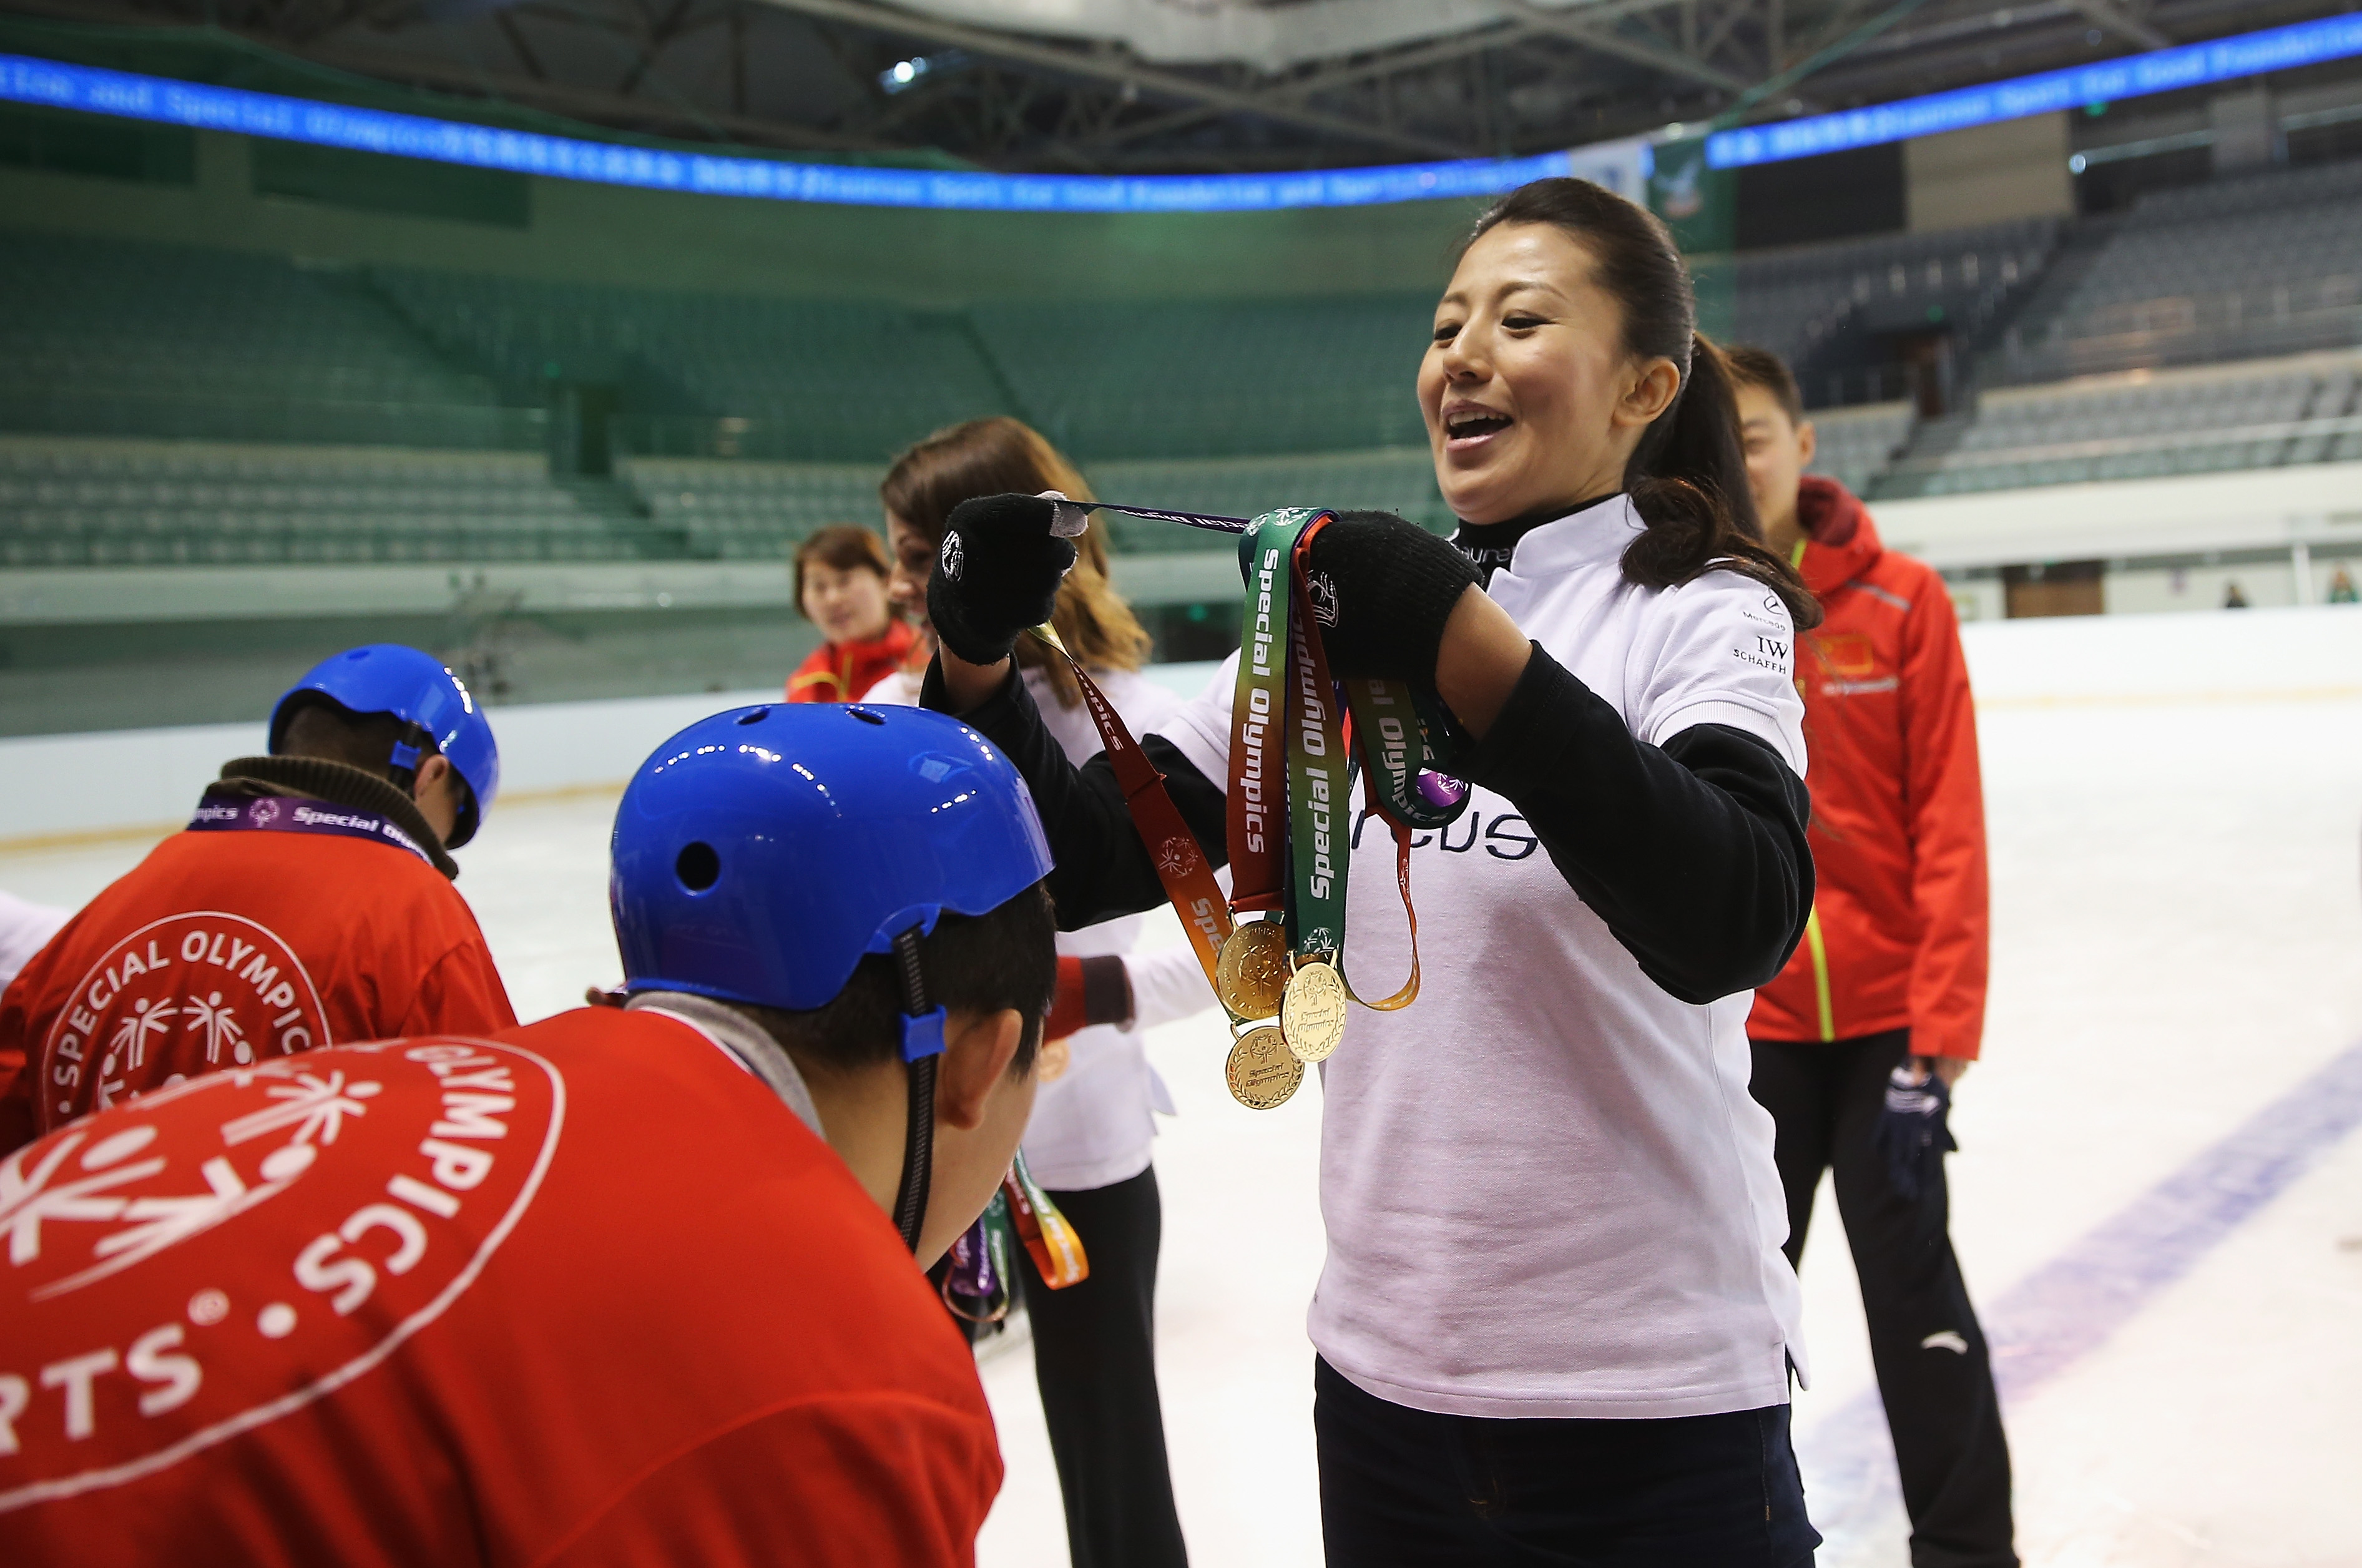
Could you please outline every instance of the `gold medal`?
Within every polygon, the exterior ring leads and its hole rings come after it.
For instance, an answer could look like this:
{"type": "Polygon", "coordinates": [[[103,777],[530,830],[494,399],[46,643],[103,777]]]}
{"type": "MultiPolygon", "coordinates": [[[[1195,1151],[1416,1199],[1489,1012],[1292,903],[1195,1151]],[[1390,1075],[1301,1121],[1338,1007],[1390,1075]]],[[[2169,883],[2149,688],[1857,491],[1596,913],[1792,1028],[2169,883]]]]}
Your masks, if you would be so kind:
{"type": "Polygon", "coordinates": [[[1347,992],[1336,969],[1327,962],[1315,959],[1299,965],[1286,987],[1280,1012],[1282,1032],[1290,1052],[1303,1063],[1319,1063],[1332,1054],[1344,1036],[1347,992]]]}
{"type": "Polygon", "coordinates": [[[1296,1092],[1304,1076],[1303,1063],[1289,1050],[1279,1028],[1266,1024],[1248,1032],[1235,1042],[1227,1062],[1226,1076],[1231,1093],[1242,1105],[1253,1110],[1271,1110],[1282,1105],[1296,1092]]]}
{"type": "Polygon", "coordinates": [[[1247,1020],[1270,1018],[1278,1014],[1289,979],[1289,944],[1283,924],[1275,920],[1240,923],[1221,947],[1216,969],[1216,988],[1220,999],[1235,1019],[1247,1020]]]}

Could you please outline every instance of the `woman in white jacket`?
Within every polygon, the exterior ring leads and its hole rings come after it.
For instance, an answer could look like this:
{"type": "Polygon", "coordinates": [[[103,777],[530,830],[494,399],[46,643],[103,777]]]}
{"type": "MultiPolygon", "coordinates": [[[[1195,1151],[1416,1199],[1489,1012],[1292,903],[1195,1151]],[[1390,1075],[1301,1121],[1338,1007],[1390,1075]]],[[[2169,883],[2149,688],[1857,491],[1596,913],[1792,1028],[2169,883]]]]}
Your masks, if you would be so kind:
{"type": "MultiPolygon", "coordinates": [[[[1760,543],[1727,371],[1696,330],[1689,277],[1661,223],[1595,184],[1562,178],[1515,191],[1482,219],[1440,302],[1417,385],[1443,495],[1463,525],[1450,544],[1383,513],[1337,515],[1307,551],[1333,671],[1415,681],[1441,699],[1468,736],[1466,814],[1412,843],[1426,988],[1405,1011],[1354,1013],[1342,1048],[1324,1064],[1321,1195],[1329,1253],[1310,1315],[1324,1530],[1331,1564],[1608,1563],[1634,1568],[1794,1568],[1816,1548],[1789,1441],[1789,1372],[1803,1362],[1771,1121],[1749,1095],[1748,993],[1778,971],[1802,933],[1813,895],[1793,637],[1818,611],[1790,569],[1760,543]]],[[[1011,494],[955,513],[930,600],[941,651],[922,695],[991,737],[1027,777],[1052,843],[1062,924],[1154,903],[1162,890],[1105,763],[1073,768],[1005,661],[1016,629],[1039,617],[1071,556],[1045,502],[1011,494]]],[[[1209,857],[1223,859],[1230,694],[1217,687],[1142,743],[1209,857]]],[[[1352,971],[1390,982],[1408,963],[1387,837],[1356,815],[1346,915],[1352,971]]]]}
{"type": "MultiPolygon", "coordinates": [[[[1032,1174],[1075,1225],[1092,1265],[1089,1279],[1060,1291],[1046,1290],[1028,1258],[1021,1260],[1039,1386],[1063,1492],[1074,1568],[1178,1568],[1187,1559],[1171,1489],[1153,1360],[1153,1295],[1161,1238],[1161,1199],[1152,1162],[1153,1112],[1174,1108],[1144,1050],[1147,1029],[1208,1008],[1214,999],[1187,945],[1135,955],[1145,919],[1134,913],[1058,934],[1063,988],[1078,958],[1095,1022],[1051,1044],[1022,1149],[1032,1174]]],[[[934,434],[899,457],[882,485],[898,601],[922,615],[944,520],[960,502],[1012,489],[1088,496],[1083,480],[1044,438],[1013,418],[974,420],[934,434]]],[[[1178,697],[1139,672],[1151,639],[1108,580],[1103,525],[1095,521],[1046,617],[1135,734],[1162,725],[1180,705],[1178,697]]],[[[1030,639],[1018,655],[1022,679],[1049,735],[1072,765],[1083,765],[1103,749],[1069,666],[1030,639]]],[[[900,673],[873,686],[864,701],[917,703],[918,676],[900,673]]]]}

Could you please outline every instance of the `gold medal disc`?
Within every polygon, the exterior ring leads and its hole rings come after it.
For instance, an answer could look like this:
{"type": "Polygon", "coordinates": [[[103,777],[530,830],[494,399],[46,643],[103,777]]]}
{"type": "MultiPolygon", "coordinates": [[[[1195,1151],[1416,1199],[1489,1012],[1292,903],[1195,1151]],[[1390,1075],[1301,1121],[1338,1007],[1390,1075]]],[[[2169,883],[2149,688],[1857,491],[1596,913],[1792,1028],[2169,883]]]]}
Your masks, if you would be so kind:
{"type": "Polygon", "coordinates": [[[1304,1063],[1319,1063],[1332,1054],[1342,1040],[1345,1029],[1347,995],[1341,977],[1331,965],[1316,959],[1298,966],[1286,987],[1281,1008],[1281,1029],[1290,1052],[1304,1063]]]}
{"type": "Polygon", "coordinates": [[[1235,927],[1222,946],[1217,962],[1216,985],[1219,999],[1235,1019],[1249,1020],[1277,1016],[1289,979],[1289,944],[1283,924],[1275,920],[1243,922],[1235,927]]]}
{"type": "Polygon", "coordinates": [[[1290,1052],[1279,1028],[1266,1025],[1252,1030],[1236,1041],[1227,1061],[1226,1075],[1229,1089],[1241,1104],[1253,1110],[1271,1110],[1282,1105],[1296,1092],[1304,1076],[1303,1063],[1290,1052]]]}

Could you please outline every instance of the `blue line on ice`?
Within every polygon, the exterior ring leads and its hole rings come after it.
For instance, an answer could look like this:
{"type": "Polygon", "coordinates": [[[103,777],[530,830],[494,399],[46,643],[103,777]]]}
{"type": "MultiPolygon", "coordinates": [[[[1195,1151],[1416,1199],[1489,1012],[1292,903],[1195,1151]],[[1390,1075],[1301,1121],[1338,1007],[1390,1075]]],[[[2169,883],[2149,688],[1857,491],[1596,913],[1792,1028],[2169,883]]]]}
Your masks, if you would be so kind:
{"type": "MultiPolygon", "coordinates": [[[[2362,1121],[2362,1044],[2356,1044],[2332,1060],[2000,1296],[1981,1312],[2003,1401],[2024,1398],[2114,1335],[2160,1292],[2183,1277],[2216,1245],[2295,1182],[2362,1121]]],[[[1857,1525],[1896,1509],[1898,1484],[1882,1408],[1873,1388],[1820,1422],[1803,1445],[1816,1462],[1807,1504],[1815,1524],[1835,1542],[1857,1525]]]]}

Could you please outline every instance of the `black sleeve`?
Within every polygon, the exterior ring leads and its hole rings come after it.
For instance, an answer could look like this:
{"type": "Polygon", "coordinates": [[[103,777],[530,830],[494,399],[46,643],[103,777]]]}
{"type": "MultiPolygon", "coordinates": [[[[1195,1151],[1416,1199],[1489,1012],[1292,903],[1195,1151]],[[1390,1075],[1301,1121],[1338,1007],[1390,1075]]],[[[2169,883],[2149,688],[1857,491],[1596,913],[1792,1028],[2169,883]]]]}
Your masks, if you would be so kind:
{"type": "Polygon", "coordinates": [[[1783,968],[1804,930],[1814,899],[1814,869],[1805,836],[1810,801],[1805,784],[1766,742],[1736,728],[1709,723],[1683,731],[1660,748],[1635,739],[1613,708],[1537,646],[1509,700],[1466,766],[1469,778],[1507,796],[1522,812],[1561,873],[1658,986],[1683,1001],[1700,1004],[1768,982],[1783,968]]]}
{"type": "MultiPolygon", "coordinates": [[[[1001,688],[977,707],[957,716],[1010,756],[1033,796],[1055,863],[1048,881],[1061,929],[1072,930],[1162,905],[1167,895],[1129,813],[1121,789],[1104,753],[1077,769],[1043,723],[1029,690],[1013,668],[1001,688]]],[[[1226,803],[1221,787],[1207,779],[1170,742],[1153,734],[1140,738],[1141,751],[1165,778],[1168,794],[1213,867],[1226,863],[1226,803]]],[[[938,661],[929,666],[921,694],[922,706],[950,711],[938,661]]]]}

